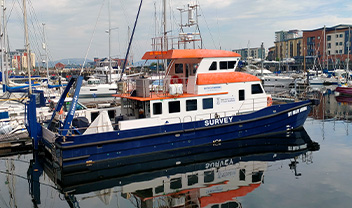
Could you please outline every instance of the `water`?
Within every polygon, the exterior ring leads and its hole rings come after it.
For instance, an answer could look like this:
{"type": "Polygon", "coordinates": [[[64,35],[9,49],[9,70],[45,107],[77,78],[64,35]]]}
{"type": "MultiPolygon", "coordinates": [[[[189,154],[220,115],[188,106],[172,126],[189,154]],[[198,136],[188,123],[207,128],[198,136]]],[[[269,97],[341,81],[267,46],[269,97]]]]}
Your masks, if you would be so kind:
{"type": "Polygon", "coordinates": [[[321,98],[322,104],[312,111],[311,117],[305,122],[303,130],[288,134],[282,134],[212,145],[181,151],[173,151],[166,154],[151,155],[147,157],[131,158],[128,164],[121,168],[102,169],[94,172],[72,173],[61,173],[44,161],[33,161],[33,154],[21,155],[0,158],[0,207],[138,207],[169,207],[187,204],[192,207],[254,207],[349,207],[352,202],[352,190],[349,176],[352,169],[352,104],[343,99],[345,103],[339,103],[332,93],[321,98]]]}

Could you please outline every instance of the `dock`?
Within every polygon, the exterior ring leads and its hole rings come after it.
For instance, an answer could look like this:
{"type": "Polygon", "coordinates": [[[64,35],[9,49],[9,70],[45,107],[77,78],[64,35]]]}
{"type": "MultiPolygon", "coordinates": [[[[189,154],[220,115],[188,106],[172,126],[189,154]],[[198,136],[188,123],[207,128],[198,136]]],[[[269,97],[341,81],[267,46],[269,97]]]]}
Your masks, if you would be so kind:
{"type": "Polygon", "coordinates": [[[30,138],[29,137],[27,132],[22,132],[20,133],[8,135],[0,135],[0,157],[8,156],[13,155],[27,153],[32,151],[32,142],[30,138]]]}

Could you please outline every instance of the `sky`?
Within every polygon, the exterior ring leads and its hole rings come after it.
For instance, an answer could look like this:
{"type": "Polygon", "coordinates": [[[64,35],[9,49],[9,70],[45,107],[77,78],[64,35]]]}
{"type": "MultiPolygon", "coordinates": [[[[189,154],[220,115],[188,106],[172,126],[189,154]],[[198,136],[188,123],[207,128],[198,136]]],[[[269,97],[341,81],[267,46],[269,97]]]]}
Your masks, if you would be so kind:
{"type": "MultiPolygon", "coordinates": [[[[319,29],[325,25],[329,27],[341,24],[352,24],[352,0],[256,0],[200,0],[196,1],[182,0],[167,0],[167,29],[170,35],[174,36],[178,34],[180,19],[180,14],[177,8],[182,8],[189,3],[196,3],[200,5],[198,21],[203,40],[204,48],[230,50],[249,47],[259,47],[263,41],[265,49],[274,45],[275,31],[296,29],[303,30],[319,29]]],[[[109,56],[109,36],[106,32],[109,27],[109,0],[27,0],[27,11],[31,50],[36,54],[36,59],[44,58],[45,53],[41,46],[44,41],[43,28],[50,60],[54,61],[69,58],[87,58],[91,60],[95,57],[101,58],[109,56]]],[[[115,58],[123,58],[127,52],[128,26],[132,30],[139,6],[141,0],[111,0],[110,8],[111,26],[111,56],[115,58]]],[[[151,50],[151,37],[160,36],[162,30],[161,23],[162,0],[144,0],[142,6],[133,41],[131,53],[134,62],[138,62],[146,51],[151,50]]],[[[9,45],[11,50],[24,48],[24,31],[22,11],[22,0],[6,0],[7,33],[9,38],[9,45]]]]}

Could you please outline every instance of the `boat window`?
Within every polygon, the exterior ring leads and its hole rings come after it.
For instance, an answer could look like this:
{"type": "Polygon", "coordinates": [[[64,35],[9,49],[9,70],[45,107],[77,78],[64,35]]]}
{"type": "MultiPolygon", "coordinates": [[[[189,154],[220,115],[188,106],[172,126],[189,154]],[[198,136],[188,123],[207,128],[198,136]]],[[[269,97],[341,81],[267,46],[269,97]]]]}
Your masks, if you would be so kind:
{"type": "Polygon", "coordinates": [[[193,174],[195,175],[188,175],[188,186],[191,186],[198,183],[198,174],[193,174]]]}
{"type": "Polygon", "coordinates": [[[259,94],[263,93],[263,91],[260,85],[261,84],[254,84],[251,86],[252,92],[252,94],[259,94]]]}
{"type": "Polygon", "coordinates": [[[222,70],[223,69],[227,69],[227,61],[220,61],[220,69],[222,70]]]}
{"type": "Polygon", "coordinates": [[[259,172],[254,172],[252,175],[252,181],[253,183],[258,182],[260,182],[262,179],[263,173],[264,175],[263,171],[257,171],[259,172]]]}
{"type": "Polygon", "coordinates": [[[211,171],[205,171],[204,174],[204,182],[207,183],[214,181],[214,171],[213,170],[211,171]]]}
{"type": "Polygon", "coordinates": [[[198,70],[199,63],[196,63],[192,65],[191,75],[192,75],[196,74],[197,68],[198,70]]]}
{"type": "Polygon", "coordinates": [[[180,101],[171,101],[168,103],[169,107],[169,113],[176,113],[180,112],[180,101]]]}
{"type": "Polygon", "coordinates": [[[216,61],[212,62],[212,63],[209,68],[209,70],[217,70],[217,62],[216,61]]]}
{"type": "Polygon", "coordinates": [[[228,64],[228,69],[234,69],[236,64],[236,61],[229,61],[228,64]]]}
{"type": "Polygon", "coordinates": [[[216,205],[212,205],[211,208],[219,208],[219,205],[217,203],[216,205]]]}
{"type": "Polygon", "coordinates": [[[90,89],[90,91],[97,91],[97,89],[90,89]]]}
{"type": "Polygon", "coordinates": [[[213,98],[204,98],[203,101],[203,109],[212,109],[213,107],[213,98]]]}
{"type": "Polygon", "coordinates": [[[236,202],[228,202],[224,204],[221,204],[221,208],[236,208],[240,207],[238,203],[236,202]]]}
{"type": "Polygon", "coordinates": [[[174,178],[170,180],[170,188],[173,189],[178,189],[182,188],[182,182],[181,177],[179,178],[174,178]]]}
{"type": "Polygon", "coordinates": [[[153,106],[153,113],[154,115],[158,115],[162,114],[162,103],[154,103],[153,106]]]}
{"type": "Polygon", "coordinates": [[[239,180],[241,181],[245,181],[246,175],[245,177],[246,171],[245,169],[240,169],[239,172],[239,180]]]}
{"type": "Polygon", "coordinates": [[[239,90],[239,101],[241,101],[245,100],[245,90],[239,90]]]}
{"type": "Polygon", "coordinates": [[[197,100],[195,99],[193,100],[186,100],[186,111],[192,111],[197,110],[197,100]]]}
{"type": "Polygon", "coordinates": [[[175,64],[175,74],[182,74],[183,72],[183,64],[175,64]]]}
{"type": "Polygon", "coordinates": [[[156,187],[155,188],[155,192],[156,194],[164,192],[164,184],[156,187]]]}

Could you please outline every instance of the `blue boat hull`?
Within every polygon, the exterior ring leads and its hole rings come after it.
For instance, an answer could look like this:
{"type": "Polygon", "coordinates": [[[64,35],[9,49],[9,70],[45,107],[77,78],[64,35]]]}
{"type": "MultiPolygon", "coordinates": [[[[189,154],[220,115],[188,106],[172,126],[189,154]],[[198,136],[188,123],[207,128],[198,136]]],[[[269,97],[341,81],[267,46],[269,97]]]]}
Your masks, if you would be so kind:
{"type": "Polygon", "coordinates": [[[287,104],[272,106],[249,114],[191,122],[128,130],[121,130],[110,132],[96,134],[73,136],[65,136],[65,143],[62,137],[57,138],[54,144],[44,139],[41,140],[43,148],[50,151],[55,160],[62,168],[67,167],[81,165],[89,166],[95,163],[120,158],[125,158],[137,155],[146,154],[174,149],[179,149],[212,143],[217,144],[226,141],[254,136],[286,131],[299,128],[303,125],[311,109],[311,100],[287,104]]]}

